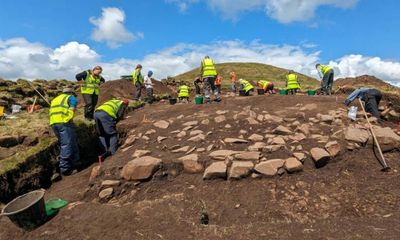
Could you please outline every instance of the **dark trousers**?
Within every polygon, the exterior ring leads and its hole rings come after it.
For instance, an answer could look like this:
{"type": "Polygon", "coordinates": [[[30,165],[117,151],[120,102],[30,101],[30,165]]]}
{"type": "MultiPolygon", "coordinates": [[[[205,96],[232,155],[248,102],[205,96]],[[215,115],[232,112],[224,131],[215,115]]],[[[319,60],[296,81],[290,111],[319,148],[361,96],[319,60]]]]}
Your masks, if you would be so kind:
{"type": "Polygon", "coordinates": [[[118,138],[116,128],[116,120],[109,116],[106,112],[99,110],[94,113],[94,118],[96,122],[96,128],[102,147],[102,154],[106,154],[111,153],[111,156],[115,154],[118,148],[118,138]]]}
{"type": "Polygon", "coordinates": [[[152,102],[153,104],[154,99],[153,92],[153,88],[146,88],[146,96],[147,94],[146,99],[147,97],[146,101],[151,104],[152,102]]]}
{"type": "Polygon", "coordinates": [[[82,94],[85,103],[85,107],[84,117],[88,119],[93,119],[94,110],[98,100],[98,95],[94,94],[82,94]]]}
{"type": "Polygon", "coordinates": [[[59,142],[60,146],[59,167],[61,173],[67,175],[79,166],[79,148],[77,143],[76,134],[76,130],[75,126],[71,123],[66,123],[64,124],[54,124],[51,126],[59,142]]]}
{"type": "Polygon", "coordinates": [[[135,87],[136,87],[135,100],[139,100],[141,96],[141,91],[143,87],[142,86],[139,82],[136,82],[135,87]]]}
{"type": "Polygon", "coordinates": [[[370,113],[375,117],[378,119],[382,118],[381,117],[378,106],[382,98],[382,96],[381,92],[375,89],[370,89],[363,99],[365,103],[365,110],[370,113]]]}
{"type": "Polygon", "coordinates": [[[290,89],[288,90],[289,94],[293,95],[297,95],[296,94],[298,90],[297,88],[295,89],[290,89]]]}
{"type": "Polygon", "coordinates": [[[334,76],[334,72],[332,69],[330,70],[324,74],[321,84],[321,89],[322,93],[325,93],[326,95],[330,95],[332,91],[334,76]]]}
{"type": "Polygon", "coordinates": [[[194,81],[195,91],[196,95],[201,95],[200,81],[196,80],[194,81]]]}

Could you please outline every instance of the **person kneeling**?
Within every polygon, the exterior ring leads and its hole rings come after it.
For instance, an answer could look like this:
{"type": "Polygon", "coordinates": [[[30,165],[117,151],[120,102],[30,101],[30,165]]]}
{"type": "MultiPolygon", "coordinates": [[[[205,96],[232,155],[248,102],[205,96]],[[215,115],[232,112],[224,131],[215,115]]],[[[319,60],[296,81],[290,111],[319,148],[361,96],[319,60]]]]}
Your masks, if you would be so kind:
{"type": "Polygon", "coordinates": [[[178,98],[180,102],[188,102],[189,100],[189,95],[190,97],[189,91],[189,87],[183,83],[182,82],[178,90],[178,98]]]}
{"type": "Polygon", "coordinates": [[[242,79],[240,79],[239,82],[240,86],[240,90],[243,91],[244,91],[244,95],[246,96],[250,96],[250,92],[254,91],[254,88],[252,84],[246,80],[242,79]]]}

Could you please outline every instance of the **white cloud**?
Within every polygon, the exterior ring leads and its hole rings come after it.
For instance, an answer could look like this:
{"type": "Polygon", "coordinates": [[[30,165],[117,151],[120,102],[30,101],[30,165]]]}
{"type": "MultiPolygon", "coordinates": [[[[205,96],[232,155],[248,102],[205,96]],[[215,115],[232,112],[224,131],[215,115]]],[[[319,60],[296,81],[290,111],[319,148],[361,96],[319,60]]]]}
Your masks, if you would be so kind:
{"type": "MultiPolygon", "coordinates": [[[[299,21],[306,21],[314,18],[316,10],[320,7],[329,5],[340,8],[350,8],[356,5],[359,0],[233,0],[207,0],[208,5],[213,9],[217,11],[222,12],[222,16],[227,19],[237,20],[241,12],[256,11],[263,11],[272,18],[282,23],[287,23],[299,21]]],[[[197,2],[192,0],[166,0],[166,2],[172,2],[178,4],[178,6],[183,6],[186,10],[190,4],[197,2]]]]}
{"type": "Polygon", "coordinates": [[[90,17],[89,21],[96,26],[91,36],[93,40],[100,42],[106,42],[109,47],[114,48],[118,48],[123,43],[130,42],[139,38],[143,38],[143,33],[132,33],[127,30],[124,25],[125,18],[125,14],[123,10],[113,7],[107,8],[102,8],[102,14],[100,18],[90,17]]]}
{"type": "MultiPolygon", "coordinates": [[[[265,44],[258,41],[248,43],[237,40],[213,42],[209,44],[193,44],[183,43],[145,56],[141,59],[119,59],[109,62],[101,61],[100,55],[87,45],[76,42],[69,42],[57,48],[53,49],[38,43],[33,43],[21,38],[15,38],[4,41],[0,40],[0,77],[7,79],[15,79],[19,78],[34,79],[38,78],[47,79],[63,78],[73,80],[76,73],[90,68],[98,64],[103,65],[103,74],[106,79],[116,79],[123,75],[129,75],[137,64],[141,63],[144,67],[143,75],[149,70],[154,71],[155,77],[159,79],[179,74],[199,66],[202,58],[206,55],[211,56],[217,63],[226,62],[255,62],[268,64],[297,71],[317,78],[317,73],[314,66],[320,59],[320,51],[302,46],[265,44]]],[[[347,55],[328,63],[335,69],[335,78],[344,77],[352,77],[366,74],[373,75],[400,87],[400,62],[392,61],[386,61],[378,57],[370,57],[359,55],[347,55]]]]}
{"type": "Polygon", "coordinates": [[[166,3],[170,3],[174,4],[179,8],[180,12],[186,12],[190,5],[196,3],[200,1],[198,0],[165,0],[166,3]]]}

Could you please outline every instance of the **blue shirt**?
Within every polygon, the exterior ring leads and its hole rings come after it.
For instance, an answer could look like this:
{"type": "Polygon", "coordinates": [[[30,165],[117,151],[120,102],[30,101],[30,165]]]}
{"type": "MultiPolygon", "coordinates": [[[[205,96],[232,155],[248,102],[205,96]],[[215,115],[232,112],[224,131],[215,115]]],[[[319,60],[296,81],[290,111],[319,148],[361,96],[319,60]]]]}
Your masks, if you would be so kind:
{"type": "Polygon", "coordinates": [[[347,106],[357,98],[361,98],[361,100],[364,96],[371,88],[361,88],[354,90],[347,98],[345,101],[345,105],[347,105],[347,106]]]}
{"type": "Polygon", "coordinates": [[[68,98],[68,103],[71,108],[76,108],[78,104],[78,101],[76,97],[72,95],[68,98]]]}

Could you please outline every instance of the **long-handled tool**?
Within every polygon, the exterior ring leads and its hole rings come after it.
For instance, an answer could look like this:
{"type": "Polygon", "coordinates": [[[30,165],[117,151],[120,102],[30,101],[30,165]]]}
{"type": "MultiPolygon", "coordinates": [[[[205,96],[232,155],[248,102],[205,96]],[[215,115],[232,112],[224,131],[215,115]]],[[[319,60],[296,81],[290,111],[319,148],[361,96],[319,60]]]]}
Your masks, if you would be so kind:
{"type": "Polygon", "coordinates": [[[38,97],[35,97],[33,103],[30,108],[29,113],[33,113],[34,111],[35,106],[37,98],[38,97]]]}
{"type": "Polygon", "coordinates": [[[50,106],[52,105],[49,103],[49,102],[37,89],[28,81],[29,84],[32,88],[33,89],[37,92],[44,101],[50,106]]]}
{"type": "Polygon", "coordinates": [[[379,161],[383,167],[381,170],[382,171],[386,172],[390,170],[390,168],[387,164],[385,160],[384,156],[378,141],[375,134],[371,123],[370,122],[364,107],[364,105],[359,97],[358,99],[364,113],[365,117],[367,121],[372,135],[375,143],[376,143],[378,150],[382,160],[381,160],[378,158],[379,161]]]}

